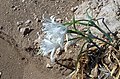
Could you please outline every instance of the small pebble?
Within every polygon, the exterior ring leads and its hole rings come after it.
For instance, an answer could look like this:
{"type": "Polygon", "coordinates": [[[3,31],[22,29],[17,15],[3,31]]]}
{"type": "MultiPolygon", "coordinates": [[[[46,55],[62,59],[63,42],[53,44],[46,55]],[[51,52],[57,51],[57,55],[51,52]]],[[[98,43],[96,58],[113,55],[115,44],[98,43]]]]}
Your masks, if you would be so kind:
{"type": "Polygon", "coordinates": [[[2,72],[0,72],[0,77],[1,79],[2,72]]]}
{"type": "Polygon", "coordinates": [[[4,29],[3,28],[3,26],[0,26],[0,30],[4,29]]]}
{"type": "MultiPolygon", "coordinates": [[[[21,33],[25,33],[24,32],[26,28],[27,27],[22,27],[24,28],[19,28],[19,30],[21,33]]],[[[28,26],[27,28],[29,29],[28,26]]]]}
{"type": "Polygon", "coordinates": [[[24,23],[27,25],[28,25],[33,21],[29,20],[28,20],[24,23]]]}
{"type": "Polygon", "coordinates": [[[59,16],[60,12],[60,11],[58,11],[57,13],[59,16]]]}
{"type": "Polygon", "coordinates": [[[76,44],[76,47],[79,48],[80,46],[80,44],[76,44]]]}
{"type": "Polygon", "coordinates": [[[31,20],[28,20],[24,23],[26,24],[31,23],[31,20]]]}
{"type": "Polygon", "coordinates": [[[57,0],[56,3],[59,3],[60,1],[61,0],[57,0]]]}
{"type": "Polygon", "coordinates": [[[71,50],[69,51],[70,55],[73,51],[71,50]]]}
{"type": "Polygon", "coordinates": [[[120,34],[116,34],[118,35],[116,36],[120,38],[120,34]]]}
{"type": "Polygon", "coordinates": [[[22,0],[22,2],[25,2],[25,0],[22,0]]]}
{"type": "Polygon", "coordinates": [[[65,0],[61,0],[62,3],[65,3],[67,1],[65,0]]]}
{"type": "Polygon", "coordinates": [[[46,68],[52,68],[53,66],[52,67],[49,63],[48,65],[47,63],[46,68]]]}
{"type": "Polygon", "coordinates": [[[19,30],[24,36],[29,35],[29,33],[33,30],[35,30],[30,28],[31,27],[25,27],[23,28],[19,28],[19,30]]]}
{"type": "Polygon", "coordinates": [[[63,20],[59,18],[55,20],[57,21],[56,22],[62,23],[63,21],[63,20]]]}
{"type": "Polygon", "coordinates": [[[21,22],[17,22],[17,26],[23,25],[23,21],[19,21],[21,22]]]}
{"type": "Polygon", "coordinates": [[[78,9],[78,6],[74,7],[73,8],[72,6],[71,11],[74,12],[78,9]]]}
{"type": "Polygon", "coordinates": [[[13,5],[11,8],[15,11],[19,8],[18,7],[13,5]]]}
{"type": "Polygon", "coordinates": [[[65,68],[64,67],[60,67],[59,70],[60,71],[64,70],[65,68]]]}
{"type": "Polygon", "coordinates": [[[38,18],[36,18],[36,22],[40,22],[42,21],[38,18]]]}

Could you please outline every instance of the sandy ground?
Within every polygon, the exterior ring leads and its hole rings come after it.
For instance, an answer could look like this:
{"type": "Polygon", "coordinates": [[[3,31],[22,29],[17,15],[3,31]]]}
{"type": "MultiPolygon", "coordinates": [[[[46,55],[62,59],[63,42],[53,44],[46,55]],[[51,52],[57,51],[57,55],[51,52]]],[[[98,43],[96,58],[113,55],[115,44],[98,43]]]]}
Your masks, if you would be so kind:
{"type": "Polygon", "coordinates": [[[71,13],[70,9],[75,6],[79,5],[82,2],[79,0],[0,0],[0,74],[0,79],[64,79],[71,71],[70,69],[66,69],[66,68],[60,65],[61,66],[55,66],[52,68],[46,68],[46,59],[45,61],[44,57],[38,56],[32,56],[31,53],[33,52],[26,51],[25,48],[27,48],[32,45],[33,42],[37,37],[36,33],[40,31],[42,16],[44,14],[46,16],[54,15],[63,20],[71,19],[71,13]],[[25,28],[23,27],[29,27],[32,29],[34,29],[27,35],[23,36],[23,34],[17,29],[21,28],[25,28]],[[62,71],[66,71],[65,73],[62,71]]]}

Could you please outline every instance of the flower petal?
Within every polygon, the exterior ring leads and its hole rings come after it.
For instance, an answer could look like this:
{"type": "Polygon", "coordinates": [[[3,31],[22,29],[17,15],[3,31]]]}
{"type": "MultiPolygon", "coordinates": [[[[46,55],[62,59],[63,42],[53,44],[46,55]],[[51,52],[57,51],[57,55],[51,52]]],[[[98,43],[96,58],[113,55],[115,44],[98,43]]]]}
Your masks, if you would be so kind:
{"type": "Polygon", "coordinates": [[[49,21],[49,19],[44,20],[46,21],[44,23],[43,21],[43,26],[42,30],[45,35],[44,34],[44,39],[42,40],[40,45],[40,49],[42,52],[42,53],[44,56],[49,54],[50,52],[50,56],[51,62],[53,62],[55,58],[54,59],[54,54],[58,48],[63,49],[65,35],[67,31],[67,27],[66,27],[63,25],[59,23],[55,22],[55,17],[53,16],[51,16],[49,21]]]}

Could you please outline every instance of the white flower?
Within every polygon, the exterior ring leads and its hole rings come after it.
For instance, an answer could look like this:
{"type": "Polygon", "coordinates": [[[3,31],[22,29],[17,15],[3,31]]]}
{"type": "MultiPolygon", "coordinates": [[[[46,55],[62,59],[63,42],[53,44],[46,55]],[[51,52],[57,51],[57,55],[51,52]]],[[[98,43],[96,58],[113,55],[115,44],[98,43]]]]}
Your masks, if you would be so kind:
{"type": "Polygon", "coordinates": [[[45,34],[43,39],[40,44],[40,52],[37,53],[39,54],[43,54],[43,56],[45,56],[49,54],[50,52],[50,56],[51,62],[54,62],[55,57],[54,56],[55,53],[58,48],[61,48],[59,49],[63,50],[64,41],[65,35],[67,31],[67,27],[66,27],[63,25],[59,23],[55,22],[55,18],[52,16],[51,15],[50,19],[45,19],[43,23],[43,27],[42,30],[44,34],[45,34]]]}

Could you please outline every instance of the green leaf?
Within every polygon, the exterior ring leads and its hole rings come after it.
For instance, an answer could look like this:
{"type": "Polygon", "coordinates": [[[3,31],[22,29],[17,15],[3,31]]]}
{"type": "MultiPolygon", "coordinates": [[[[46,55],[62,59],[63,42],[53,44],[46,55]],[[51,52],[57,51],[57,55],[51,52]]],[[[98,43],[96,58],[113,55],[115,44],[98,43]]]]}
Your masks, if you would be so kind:
{"type": "Polygon", "coordinates": [[[89,7],[86,11],[87,16],[91,21],[92,19],[92,18],[88,13],[89,7]]]}
{"type": "Polygon", "coordinates": [[[67,33],[72,33],[80,35],[84,37],[86,37],[83,33],[77,30],[67,30],[67,33]]]}
{"type": "Polygon", "coordinates": [[[76,21],[74,15],[73,16],[73,26],[75,30],[77,30],[75,25],[76,23],[76,21]]]}
{"type": "Polygon", "coordinates": [[[62,25],[67,26],[71,26],[73,24],[69,22],[67,22],[62,25]]]}

